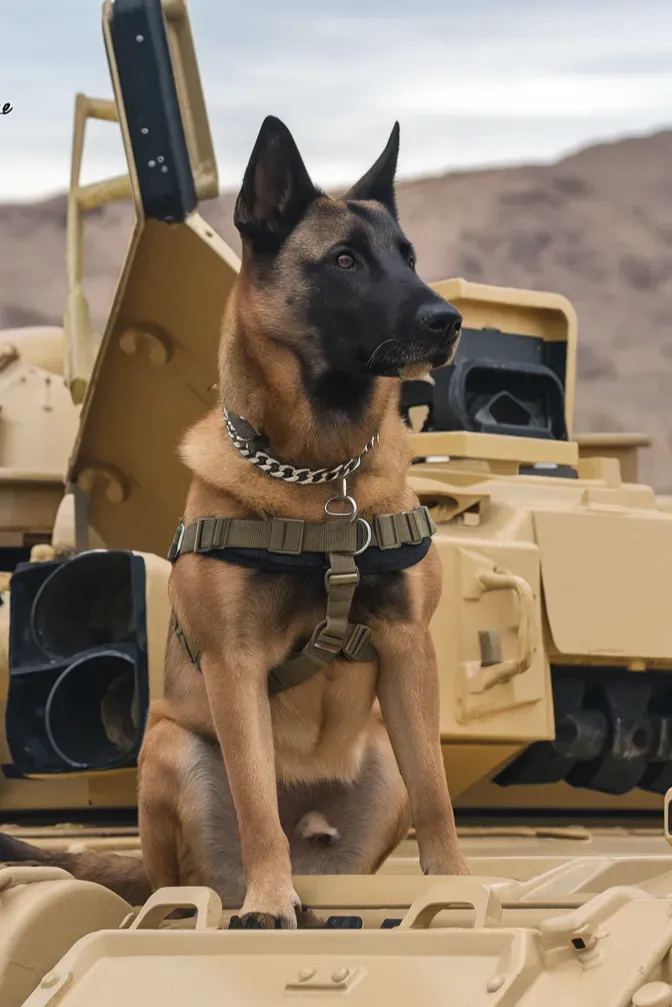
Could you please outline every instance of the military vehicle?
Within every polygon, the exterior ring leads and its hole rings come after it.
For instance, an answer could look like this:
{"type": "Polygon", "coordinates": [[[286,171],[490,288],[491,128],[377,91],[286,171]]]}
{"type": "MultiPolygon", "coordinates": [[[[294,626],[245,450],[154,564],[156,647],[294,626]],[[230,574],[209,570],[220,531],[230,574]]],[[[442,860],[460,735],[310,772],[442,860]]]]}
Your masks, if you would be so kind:
{"type": "MultiPolygon", "coordinates": [[[[441,673],[441,726],[446,769],[472,878],[423,878],[412,832],[373,878],[296,878],[298,895],[318,914],[313,930],[249,935],[223,931],[233,910],[208,889],[165,889],[135,908],[108,891],[52,868],[10,865],[0,871],[0,1004],[4,1007],[145,1002],[150,993],[172,1003],[259,1002],[296,995],[308,1002],[339,992],[362,1004],[380,995],[401,1004],[420,986],[429,1004],[450,990],[456,1003],[538,1004],[672,1005],[672,864],[663,797],[672,783],[672,629],[666,629],[665,575],[672,542],[672,509],[637,477],[637,451],[647,443],[642,436],[577,435],[573,429],[577,324],[572,307],[562,296],[449,280],[433,285],[463,313],[463,331],[456,358],[425,381],[405,383],[402,403],[415,454],[410,483],[434,518],[444,570],[443,597],[432,626],[441,673]],[[188,919],[166,918],[182,906],[194,910],[188,919]]],[[[68,303],[65,315],[65,388],[52,384],[74,433],[65,481],[30,526],[22,506],[19,548],[46,547],[39,563],[12,562],[11,591],[5,595],[6,661],[0,664],[1,827],[45,848],[106,849],[139,856],[134,813],[136,761],[149,699],[160,695],[168,617],[166,557],[190,478],[174,452],[182,432],[216,401],[216,356],[221,315],[239,267],[238,258],[200,214],[198,204],[218,194],[216,166],[185,0],[106,0],[102,25],[115,101],[77,97],[68,225],[68,303]],[[130,195],[137,217],[105,331],[96,353],[82,286],[82,222],[87,207],[130,195]],[[78,182],[86,123],[90,117],[120,122],[129,175],[85,187],[78,182]]]]}
{"type": "MultiPolygon", "coordinates": [[[[17,565],[31,561],[40,562],[71,554],[74,549],[74,512],[72,495],[63,496],[69,455],[73,446],[80,413],[63,382],[63,329],[53,326],[0,331],[0,713],[3,724],[7,696],[11,576],[17,565]]],[[[0,803],[4,809],[11,806],[12,784],[3,782],[0,803]]],[[[4,730],[0,734],[0,761],[6,764],[9,757],[4,730]]],[[[96,535],[92,532],[92,543],[101,544],[96,535]]]]}

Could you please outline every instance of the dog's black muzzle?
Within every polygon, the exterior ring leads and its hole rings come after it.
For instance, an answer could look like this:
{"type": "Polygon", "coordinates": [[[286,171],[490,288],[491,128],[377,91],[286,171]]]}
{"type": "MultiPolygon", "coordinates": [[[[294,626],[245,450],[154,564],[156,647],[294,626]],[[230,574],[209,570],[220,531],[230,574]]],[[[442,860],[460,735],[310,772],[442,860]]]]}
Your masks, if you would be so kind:
{"type": "Polygon", "coordinates": [[[380,376],[397,376],[403,368],[413,365],[426,363],[432,368],[444,365],[452,356],[459,338],[462,324],[462,316],[453,306],[442,300],[421,305],[414,316],[410,329],[410,336],[393,344],[382,358],[374,363],[370,372],[380,376]]]}

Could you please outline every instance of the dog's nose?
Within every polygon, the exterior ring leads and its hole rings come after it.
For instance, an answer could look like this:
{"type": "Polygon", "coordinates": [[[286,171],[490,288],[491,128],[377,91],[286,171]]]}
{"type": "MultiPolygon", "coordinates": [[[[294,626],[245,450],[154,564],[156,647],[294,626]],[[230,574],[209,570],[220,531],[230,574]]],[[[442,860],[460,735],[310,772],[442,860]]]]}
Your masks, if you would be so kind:
{"type": "Polygon", "coordinates": [[[454,341],[459,334],[462,322],[462,315],[450,304],[444,302],[424,305],[419,310],[416,317],[417,323],[426,333],[436,337],[444,337],[446,341],[454,341]]]}

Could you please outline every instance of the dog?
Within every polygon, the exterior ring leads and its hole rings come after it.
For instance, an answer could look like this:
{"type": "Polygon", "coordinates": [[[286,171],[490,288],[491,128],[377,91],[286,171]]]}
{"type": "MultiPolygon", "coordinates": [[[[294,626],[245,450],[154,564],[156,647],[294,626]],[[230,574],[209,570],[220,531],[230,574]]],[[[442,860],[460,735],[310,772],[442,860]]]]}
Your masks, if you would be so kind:
{"type": "MultiPolygon", "coordinates": [[[[179,885],[209,885],[222,896],[243,901],[236,927],[294,929],[301,910],[292,875],[374,873],[414,825],[424,874],[468,874],[457,837],[439,735],[439,674],[429,627],[443,585],[440,558],[428,535],[424,546],[411,534],[411,561],[402,569],[361,567],[345,621],[373,635],[357,661],[330,655],[309,674],[291,687],[269,691],[269,673],[313,641],[325,609],[325,561],[298,569],[258,567],[244,548],[232,559],[198,548],[174,558],[168,589],[174,620],[167,644],[164,697],[150,707],[140,755],[138,807],[142,862],[96,854],[47,854],[3,836],[0,858],[56,863],[138,901],[149,889],[179,885]]],[[[234,219],[242,241],[241,269],[226,309],[219,354],[219,404],[188,431],[179,451],[192,476],[177,544],[202,518],[273,524],[274,517],[292,519],[285,527],[354,524],[364,536],[382,515],[415,513],[419,505],[406,480],[412,458],[399,407],[401,378],[418,378],[451,358],[459,337],[461,315],[418,277],[413,247],[400,228],[394,190],[399,144],[398,122],[375,165],[340,199],[330,198],[313,184],[289,129],[271,115],[262,123],[235,206],[234,219]],[[333,473],[339,474],[341,494],[334,493],[333,473]],[[254,448],[262,437],[266,452],[254,448]]],[[[396,551],[383,549],[378,536],[377,560],[396,551]]]]}

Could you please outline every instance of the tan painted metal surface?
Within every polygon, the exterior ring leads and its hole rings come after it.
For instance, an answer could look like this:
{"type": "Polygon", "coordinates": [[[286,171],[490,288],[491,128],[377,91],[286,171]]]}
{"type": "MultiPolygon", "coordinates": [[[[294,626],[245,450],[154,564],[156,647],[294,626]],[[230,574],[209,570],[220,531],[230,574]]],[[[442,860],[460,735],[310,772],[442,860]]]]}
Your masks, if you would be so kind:
{"type": "Polygon", "coordinates": [[[555,647],[561,654],[612,657],[621,662],[636,658],[670,661],[672,657],[672,620],[665,618],[662,587],[669,578],[672,553],[672,523],[669,515],[658,510],[654,499],[635,501],[614,490],[593,500],[587,495],[570,514],[538,510],[534,512],[535,535],[540,552],[547,614],[555,647]]]}
{"type": "Polygon", "coordinates": [[[128,906],[122,899],[97,885],[73,880],[66,872],[56,868],[0,868],[0,1004],[4,1007],[18,1007],[80,937],[95,931],[118,927],[128,912],[128,906]]]}
{"type": "MultiPolygon", "coordinates": [[[[21,982],[32,989],[26,1000],[16,985],[3,1000],[3,1007],[94,1004],[98,1005],[145,1004],[150,997],[165,1004],[278,1003],[297,996],[309,1004],[346,994],[349,1002],[403,1004],[420,989],[423,1003],[445,1003],[446,988],[455,1004],[583,1004],[587,1007],[666,1004],[672,996],[668,956],[672,942],[672,900],[669,891],[651,891],[635,882],[637,871],[621,870],[622,883],[603,888],[604,873],[581,861],[522,880],[484,874],[467,878],[297,878],[297,893],[311,904],[319,917],[353,915],[361,922],[360,930],[309,930],[248,934],[223,930],[230,915],[214,892],[205,888],[162,889],[130,916],[122,899],[103,908],[104,890],[79,882],[30,880],[28,867],[14,871],[14,881],[23,891],[23,917],[1,894],[0,906],[12,928],[14,959],[34,945],[42,919],[26,915],[26,906],[50,907],[52,928],[44,929],[41,965],[21,982]],[[53,924],[64,932],[85,896],[89,899],[89,918],[79,914],[79,940],[59,958],[53,924]],[[195,918],[163,922],[175,907],[195,907],[195,918]],[[392,929],[380,929],[384,920],[392,922],[392,929]],[[105,912],[117,919],[102,922],[105,912]]],[[[0,944],[0,982],[12,974],[0,944]]]]}
{"type": "Polygon", "coordinates": [[[72,403],[62,381],[63,331],[56,327],[6,330],[0,333],[0,547],[26,546],[40,541],[48,542],[62,496],[68,459],[77,428],[79,411],[72,403]]]}
{"type": "MultiPolygon", "coordinates": [[[[239,906],[223,904],[209,888],[160,889],[144,906],[134,908],[98,885],[73,880],[65,871],[28,867],[0,870],[0,1002],[3,1007],[67,1004],[145,1004],[150,996],[168,1005],[182,1003],[190,985],[189,1000],[199,1006],[220,1002],[272,1004],[295,994],[307,999],[346,992],[354,1002],[406,1003],[411,988],[422,988],[423,1002],[439,1003],[449,987],[455,1003],[491,1003],[501,977],[507,1004],[566,1004],[570,996],[587,1005],[633,1005],[670,982],[669,952],[672,947],[672,864],[669,833],[660,828],[496,827],[461,828],[461,840],[473,875],[469,878],[436,878],[422,876],[413,837],[401,844],[376,877],[295,877],[296,893],[315,915],[307,931],[242,934],[225,930],[239,906]],[[196,907],[195,918],[165,919],[175,907],[196,907]],[[522,971],[511,951],[516,941],[526,948],[522,971]],[[332,979],[345,968],[357,984],[332,979]],[[332,929],[338,919],[360,929],[332,929]],[[308,972],[321,988],[306,987],[308,972]]],[[[16,828],[10,831],[46,849],[105,849],[135,855],[138,833],[128,828],[100,829],[63,825],[49,828],[16,828]]]]}

